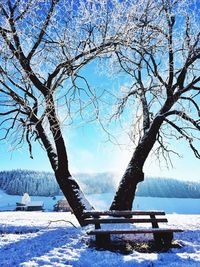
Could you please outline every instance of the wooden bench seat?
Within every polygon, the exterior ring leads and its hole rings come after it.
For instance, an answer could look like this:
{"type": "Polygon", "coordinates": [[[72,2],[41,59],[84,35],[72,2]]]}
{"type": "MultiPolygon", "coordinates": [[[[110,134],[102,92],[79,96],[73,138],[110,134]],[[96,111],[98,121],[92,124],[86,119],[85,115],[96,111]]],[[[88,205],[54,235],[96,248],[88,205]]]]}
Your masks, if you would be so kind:
{"type": "Polygon", "coordinates": [[[140,228],[138,229],[117,229],[111,230],[99,229],[93,230],[88,232],[88,235],[94,235],[111,234],[137,234],[158,233],[169,233],[176,232],[180,232],[183,230],[177,229],[159,228],[152,229],[146,228],[140,228]]]}
{"type": "Polygon", "coordinates": [[[90,216],[94,217],[97,216],[103,215],[116,216],[121,216],[138,215],[165,215],[165,212],[163,211],[153,211],[155,210],[147,211],[142,211],[138,210],[132,211],[126,210],[122,211],[114,210],[102,211],[94,210],[84,211],[84,217],[86,217],[86,218],[90,216]]]}
{"type": "Polygon", "coordinates": [[[173,237],[173,232],[182,232],[182,229],[160,228],[159,227],[158,223],[167,223],[168,221],[166,217],[164,217],[165,213],[164,211],[129,211],[85,211],[84,216],[85,225],[89,225],[93,224],[95,227],[95,229],[87,232],[88,235],[95,235],[97,245],[102,247],[110,242],[110,235],[115,234],[145,234],[152,233],[154,237],[155,242],[158,248],[166,248],[164,249],[170,248],[173,237]],[[140,228],[116,229],[122,224],[140,224],[140,223],[144,224],[145,223],[151,223],[152,227],[150,228],[140,228]],[[106,224],[112,224],[116,227],[112,229],[106,228],[106,224]],[[102,225],[104,225],[104,229],[100,229],[102,225]]]}
{"type": "Polygon", "coordinates": [[[85,223],[88,224],[98,224],[98,223],[102,224],[119,223],[153,223],[164,222],[168,222],[166,218],[150,219],[146,218],[143,219],[139,218],[136,219],[130,218],[129,219],[125,218],[96,218],[92,219],[85,219],[85,223]]]}

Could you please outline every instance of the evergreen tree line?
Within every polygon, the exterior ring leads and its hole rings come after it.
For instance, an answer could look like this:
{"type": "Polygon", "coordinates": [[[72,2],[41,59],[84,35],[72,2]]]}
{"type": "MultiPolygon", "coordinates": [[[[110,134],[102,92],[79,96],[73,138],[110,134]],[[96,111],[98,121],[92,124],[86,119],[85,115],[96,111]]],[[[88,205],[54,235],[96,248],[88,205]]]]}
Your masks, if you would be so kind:
{"type": "Polygon", "coordinates": [[[136,194],[138,196],[145,196],[158,197],[179,198],[200,198],[200,182],[183,181],[171,178],[161,178],[157,177],[155,178],[147,178],[143,183],[139,183],[138,186],[138,190],[136,194]]]}
{"type": "MultiPolygon", "coordinates": [[[[0,171],[0,188],[8,194],[15,195],[23,195],[26,191],[29,195],[36,196],[53,196],[62,194],[60,189],[53,174],[49,172],[42,172],[26,170],[14,170],[10,171],[0,171]]],[[[138,184],[137,196],[154,197],[189,198],[200,198],[200,182],[193,182],[183,181],[175,179],[169,178],[158,178],[148,178],[142,183],[138,184]]],[[[116,184],[115,175],[112,173],[100,173],[92,174],[84,173],[80,173],[75,175],[81,186],[83,190],[86,194],[97,194],[113,192],[116,188],[116,184]]]]}
{"type": "Polygon", "coordinates": [[[52,196],[61,194],[61,192],[53,174],[49,172],[41,172],[25,170],[14,170],[10,171],[4,171],[0,172],[0,188],[4,190],[7,194],[14,195],[23,195],[26,191],[29,195],[36,196],[52,196]]]}

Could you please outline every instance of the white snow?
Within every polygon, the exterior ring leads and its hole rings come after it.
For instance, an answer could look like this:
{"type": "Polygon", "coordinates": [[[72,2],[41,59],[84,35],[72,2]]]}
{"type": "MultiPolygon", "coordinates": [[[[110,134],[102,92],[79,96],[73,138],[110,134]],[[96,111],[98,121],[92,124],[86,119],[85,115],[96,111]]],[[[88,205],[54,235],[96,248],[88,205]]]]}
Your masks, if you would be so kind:
{"type": "MultiPolygon", "coordinates": [[[[93,229],[93,226],[80,227],[75,217],[71,213],[65,212],[42,212],[4,211],[8,209],[13,210],[15,203],[22,198],[19,196],[9,196],[0,191],[0,210],[5,210],[0,213],[0,266],[3,267],[35,267],[42,266],[46,267],[51,266],[59,267],[70,266],[84,267],[135,266],[139,266],[190,267],[200,267],[200,219],[199,200],[195,199],[178,199],[148,198],[140,197],[136,198],[135,205],[135,209],[152,210],[164,210],[172,213],[167,215],[169,223],[163,226],[183,229],[184,232],[174,234],[174,238],[183,247],[179,248],[173,248],[166,252],[141,253],[134,251],[127,255],[106,250],[97,250],[93,247],[88,246],[91,237],[86,234],[89,229],[93,229]],[[171,214],[176,211],[178,214],[171,214]],[[72,222],[77,228],[73,227],[72,222]]],[[[111,194],[102,194],[100,195],[90,195],[89,200],[96,209],[108,209],[112,196],[111,194]]],[[[53,200],[52,198],[38,197],[31,198],[36,201],[44,201],[45,209],[52,210],[53,204],[59,199],[53,200]]],[[[138,235],[135,237],[128,235],[127,239],[147,240],[152,239],[152,235],[138,235]]],[[[126,224],[121,227],[128,227],[126,224]]]]}
{"type": "Polygon", "coordinates": [[[105,250],[97,250],[93,247],[88,247],[88,243],[90,238],[86,233],[87,227],[83,228],[79,227],[75,218],[71,213],[45,212],[0,212],[0,267],[24,266],[28,267],[49,266],[56,266],[60,267],[69,266],[80,266],[84,267],[107,266],[161,266],[172,267],[176,266],[181,267],[187,266],[196,267],[200,266],[200,215],[168,215],[169,222],[169,226],[181,228],[185,230],[183,233],[176,233],[175,238],[182,246],[182,248],[174,248],[164,253],[141,253],[134,251],[126,256],[122,254],[105,250]],[[72,222],[79,228],[74,228],[68,221],[72,222]]]}

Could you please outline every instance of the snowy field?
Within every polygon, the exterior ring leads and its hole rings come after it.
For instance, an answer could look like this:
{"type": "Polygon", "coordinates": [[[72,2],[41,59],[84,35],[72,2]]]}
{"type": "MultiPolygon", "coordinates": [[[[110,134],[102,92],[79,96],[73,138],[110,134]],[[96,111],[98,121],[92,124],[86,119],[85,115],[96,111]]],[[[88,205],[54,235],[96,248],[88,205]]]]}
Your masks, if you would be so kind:
{"type": "MultiPolygon", "coordinates": [[[[87,227],[83,228],[79,227],[75,217],[69,213],[43,212],[0,212],[0,267],[7,267],[25,266],[23,267],[50,266],[60,267],[69,266],[97,267],[102,266],[144,266],[189,267],[200,267],[200,215],[174,215],[176,214],[167,215],[170,226],[185,229],[184,233],[176,233],[175,238],[182,247],[180,248],[173,248],[166,252],[141,253],[134,251],[126,255],[119,253],[106,250],[97,250],[93,247],[88,247],[90,237],[86,233],[87,227]],[[70,223],[65,221],[71,221],[77,228],[73,227],[70,223]]],[[[142,239],[148,238],[147,236],[142,239]]]]}
{"type": "MultiPolygon", "coordinates": [[[[44,201],[45,210],[49,212],[14,212],[15,203],[21,200],[21,196],[10,196],[1,191],[0,192],[0,220],[0,267],[11,267],[24,266],[28,267],[45,266],[55,266],[59,267],[70,266],[81,266],[85,267],[106,266],[146,266],[150,267],[154,266],[179,267],[200,267],[200,210],[199,199],[177,199],[137,197],[134,204],[134,208],[146,210],[152,209],[165,210],[169,221],[168,226],[185,230],[183,233],[174,233],[175,240],[182,248],[173,248],[166,252],[141,253],[133,250],[127,255],[117,252],[113,252],[106,250],[97,250],[93,247],[89,246],[91,239],[86,233],[88,227],[80,228],[75,218],[71,213],[51,212],[54,203],[63,196],[56,197],[56,200],[49,197],[30,197],[33,201],[37,200],[44,201]]],[[[88,195],[89,199],[96,209],[108,209],[110,203],[112,199],[112,194],[103,194],[99,195],[88,195]]],[[[135,242],[143,240],[147,242],[152,239],[151,235],[142,236],[138,235],[135,242]]],[[[135,240],[135,237],[129,235],[128,239],[135,240]]]]}

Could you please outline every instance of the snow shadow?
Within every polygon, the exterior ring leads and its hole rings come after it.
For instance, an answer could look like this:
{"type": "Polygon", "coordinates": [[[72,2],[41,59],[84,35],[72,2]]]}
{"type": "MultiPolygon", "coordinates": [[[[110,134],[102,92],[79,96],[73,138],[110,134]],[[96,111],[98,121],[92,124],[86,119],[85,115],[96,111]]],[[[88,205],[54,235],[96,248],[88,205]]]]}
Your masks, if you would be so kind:
{"type": "Polygon", "coordinates": [[[35,233],[46,228],[47,227],[37,226],[15,226],[7,224],[3,225],[0,225],[0,234],[20,234],[35,233]]]}
{"type": "MultiPolygon", "coordinates": [[[[3,245],[0,241],[1,248],[0,246],[0,258],[1,266],[18,266],[23,263],[31,261],[35,257],[40,257],[49,253],[57,248],[59,248],[65,245],[69,242],[70,238],[76,238],[76,236],[80,231],[71,227],[63,228],[58,228],[42,230],[36,233],[27,234],[23,234],[18,236],[19,240],[9,240],[9,234],[4,236],[8,241],[8,244],[3,245]]],[[[14,229],[18,229],[15,226],[14,229]]]]}
{"type": "Polygon", "coordinates": [[[173,249],[168,252],[162,253],[164,252],[156,253],[141,253],[134,251],[128,255],[124,255],[120,253],[107,251],[107,250],[98,251],[92,250],[90,252],[87,250],[80,253],[77,265],[72,265],[75,266],[121,266],[131,266],[129,267],[138,266],[146,267],[155,266],[153,267],[160,266],[187,267],[191,266],[195,267],[199,266],[199,260],[194,258],[193,257],[193,253],[190,254],[190,256],[186,256],[182,249],[176,250],[173,249]],[[93,261],[90,260],[93,256],[93,261]]]}
{"type": "MultiPolygon", "coordinates": [[[[70,265],[69,266],[89,267],[99,266],[143,266],[169,266],[178,267],[199,266],[198,250],[200,252],[200,244],[198,244],[200,234],[200,230],[192,231],[186,231],[183,238],[181,238],[182,248],[177,249],[173,248],[166,252],[140,253],[136,251],[132,251],[127,256],[118,252],[114,252],[107,250],[97,250],[94,248],[88,247],[88,241],[91,239],[83,232],[85,231],[81,228],[76,229],[72,227],[54,227],[56,228],[45,229],[38,232],[19,235],[17,235],[18,241],[16,238],[10,239],[10,243],[4,244],[0,241],[0,262],[1,267],[8,266],[64,266],[70,265]],[[197,236],[197,241],[191,239],[191,236],[197,236]]],[[[5,235],[9,242],[9,235],[12,236],[12,234],[5,235]]]]}
{"type": "MultiPolygon", "coordinates": [[[[199,257],[197,256],[200,249],[200,243],[197,248],[198,240],[196,244],[193,242],[189,243],[186,239],[182,241],[178,241],[181,243],[182,247],[176,248],[172,248],[167,251],[160,251],[149,253],[143,253],[133,250],[126,254],[121,253],[121,251],[115,251],[115,252],[105,249],[97,250],[94,248],[88,248],[87,250],[83,251],[79,254],[78,264],[73,266],[114,266],[131,266],[129,267],[137,266],[148,267],[152,266],[156,267],[160,266],[187,267],[191,266],[195,267],[200,266],[199,257]],[[93,256],[93,265],[91,259],[93,256]]],[[[194,235],[200,236],[200,231],[192,231],[194,235]]],[[[189,237],[191,233],[188,233],[188,237],[189,237]]]]}

